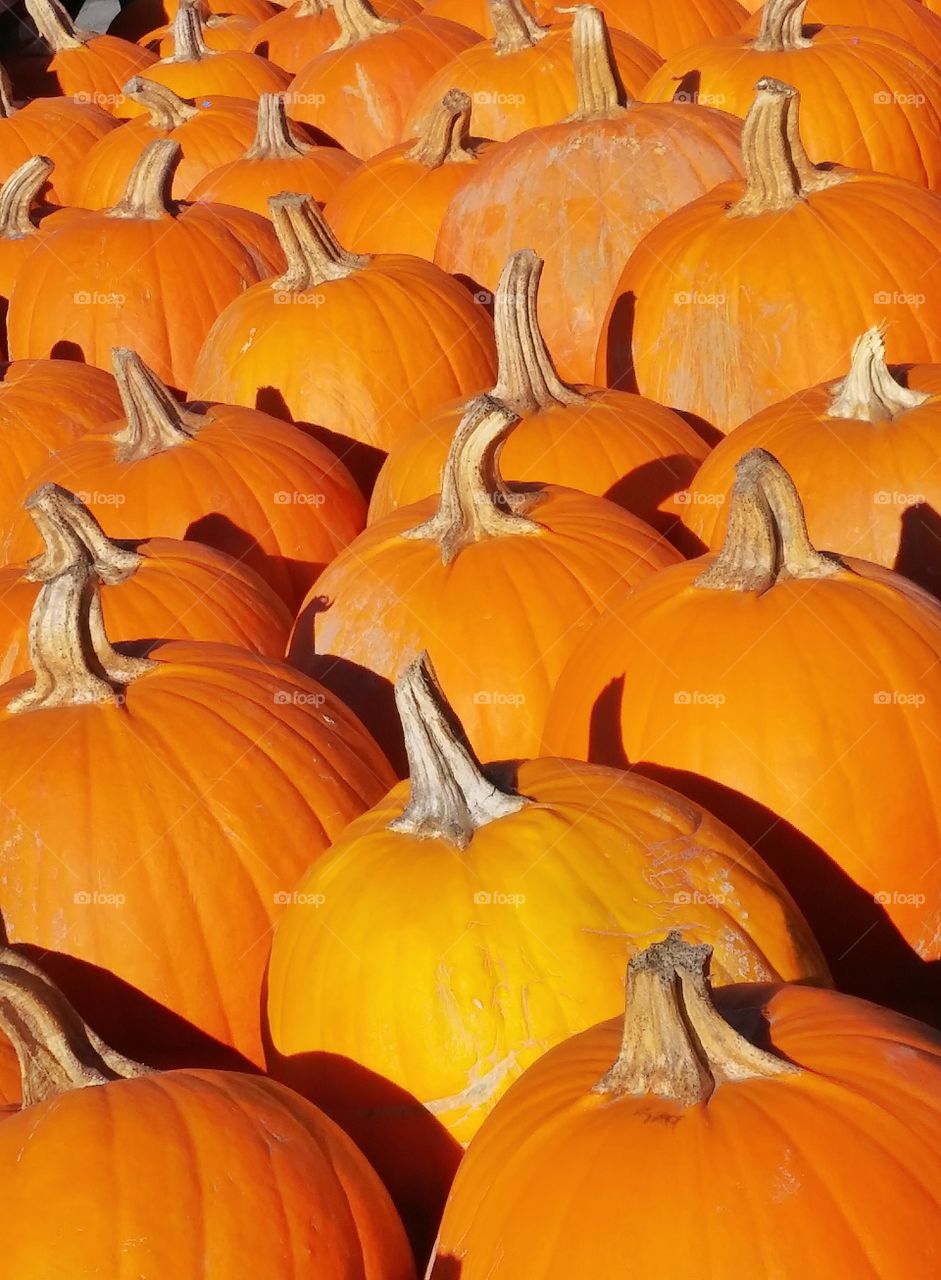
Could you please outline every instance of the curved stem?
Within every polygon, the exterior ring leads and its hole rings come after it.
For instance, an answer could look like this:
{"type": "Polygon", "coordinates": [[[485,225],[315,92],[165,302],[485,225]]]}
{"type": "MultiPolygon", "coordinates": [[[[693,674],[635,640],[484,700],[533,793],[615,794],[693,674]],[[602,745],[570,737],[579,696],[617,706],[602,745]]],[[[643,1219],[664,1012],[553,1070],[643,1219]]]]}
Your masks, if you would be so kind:
{"type": "Polygon", "coordinates": [[[291,133],[283,96],[277,93],[265,93],[259,96],[256,132],[253,142],[245,154],[245,159],[295,158],[305,152],[291,133]]]}
{"type": "Polygon", "coordinates": [[[287,272],[272,283],[271,288],[277,292],[299,292],[316,287],[326,282],[346,278],[367,265],[370,257],[352,253],[342,248],[324,218],[320,209],[310,196],[291,193],[284,193],[269,200],[270,217],[287,262],[287,272]]]}
{"type": "Polygon", "coordinates": [[[537,314],[538,290],[544,263],[532,250],[523,249],[510,256],[503,270],[496,290],[494,314],[499,377],[492,394],[519,414],[529,413],[559,405],[585,404],[586,398],[561,380],[554,366],[539,326],[537,314]]]}
{"type": "Polygon", "coordinates": [[[470,401],[455,432],[443,470],[438,510],[431,519],[401,534],[405,538],[436,541],[439,545],[442,563],[448,564],[466,547],[485,538],[537,534],[542,526],[518,513],[533,503],[533,497],[508,489],[499,470],[499,452],[506,437],[519,420],[518,415],[502,402],[489,395],[481,395],[470,401]]]}
{"type": "Polygon", "coordinates": [[[406,154],[406,158],[414,161],[429,169],[435,169],[447,163],[469,163],[477,160],[471,145],[470,124],[472,105],[470,96],[462,90],[451,89],[444,97],[427,119],[423,133],[417,139],[414,145],[406,154]]]}
{"type": "Polygon", "coordinates": [[[577,108],[568,120],[574,121],[610,118],[632,104],[624,86],[616,64],[606,21],[601,11],[589,5],[579,4],[559,11],[574,13],[571,36],[577,96],[577,108]]]}
{"type": "Polygon", "coordinates": [[[4,66],[0,63],[0,119],[9,119],[17,112],[13,102],[13,87],[9,74],[4,66]]]}
{"type": "Polygon", "coordinates": [[[617,1061],[592,1091],[615,1098],[657,1096],[687,1107],[707,1102],[716,1087],[725,1082],[786,1077],[800,1073],[796,1065],[758,1048],[736,1031],[720,1015],[713,1002],[708,981],[708,968],[712,947],[684,943],[678,931],[672,931],[664,941],[652,945],[632,958],[627,968],[626,1003],[621,1050],[617,1061]]]}
{"type": "Polygon", "coordinates": [[[90,37],[90,33],[80,32],[76,29],[69,13],[58,0],[25,0],[25,6],[40,35],[48,47],[54,52],[80,48],[90,37]]]}
{"type": "Polygon", "coordinates": [[[200,113],[192,101],[184,100],[166,86],[141,76],[133,76],[123,88],[123,94],[146,108],[149,113],[149,123],[151,127],[170,132],[200,113]]]}
{"type": "Polygon", "coordinates": [[[335,42],[329,47],[331,51],[340,50],[377,36],[398,30],[401,24],[396,20],[382,18],[377,14],[368,0],[333,0],[333,8],[340,30],[340,34],[335,42]]]}
{"type": "Polygon", "coordinates": [[[167,61],[178,62],[196,62],[215,55],[203,40],[203,24],[199,0],[180,0],[179,6],[171,26],[174,53],[167,61]]]}
{"type": "Polygon", "coordinates": [[[834,387],[832,403],[826,412],[828,417],[866,421],[872,423],[893,418],[898,413],[918,407],[930,398],[929,394],[904,387],[891,374],[885,360],[884,327],[875,325],[860,336],[854,345],[850,372],[845,379],[834,387]]]}
{"type": "Polygon", "coordinates": [[[181,157],[181,145],[172,138],[155,139],[145,147],[128,178],[124,193],[120,201],[107,212],[108,217],[158,220],[172,215],[174,207],[170,195],[173,175],[181,157]]]}
{"type": "Polygon", "coordinates": [[[199,415],[185,410],[173,397],[167,388],[134,351],[118,347],[112,353],[112,367],[127,422],[125,427],[111,438],[118,444],[117,460],[124,462],[137,461],[189,442],[195,437],[204,419],[199,415]]]}
{"type": "Polygon", "coordinates": [[[83,555],[90,557],[96,574],[103,583],[113,585],[126,581],[140,566],[142,559],[140,555],[123,547],[109,539],[89,509],[73,494],[56,484],[46,483],[32,493],[26,501],[25,506],[44,542],[44,552],[29,562],[25,576],[32,581],[48,581],[63,571],[83,555]]]}
{"type": "Polygon", "coordinates": [[[549,30],[539,24],[522,0],[488,0],[489,13],[494,30],[493,44],[495,53],[499,56],[504,56],[530,48],[549,34],[549,30]]]}
{"type": "Polygon", "coordinates": [[[791,477],[776,459],[764,449],[751,449],[737,464],[726,535],[721,549],[711,565],[695,579],[694,585],[705,589],[764,592],[783,578],[820,579],[830,576],[846,568],[838,558],[817,551],[810,542],[802,504],[791,477]]]}
{"type": "Polygon", "coordinates": [[[0,949],[0,1026],[14,1047],[20,1065],[23,1108],[76,1089],[149,1074],[149,1069],[117,1053],[104,1044],[84,1022],[67,999],[42,970],[11,948],[0,949]]]}
{"type": "Polygon", "coordinates": [[[803,21],[807,0],[767,0],[763,6],[759,33],[752,42],[752,48],[761,52],[790,52],[811,47],[812,41],[803,36],[803,21]]]}
{"type": "Polygon", "coordinates": [[[35,233],[36,228],[30,216],[32,207],[54,167],[52,160],[44,156],[32,156],[12,172],[0,188],[0,239],[17,239],[35,233]]]}
{"type": "Polygon", "coordinates": [[[502,791],[486,777],[438,683],[427,652],[423,652],[404,670],[395,687],[396,706],[402,723],[409,766],[410,788],[409,801],[403,813],[389,824],[389,830],[407,833],[420,838],[439,838],[460,849],[466,848],[479,828],[518,811],[532,802],[523,796],[502,791]]]}

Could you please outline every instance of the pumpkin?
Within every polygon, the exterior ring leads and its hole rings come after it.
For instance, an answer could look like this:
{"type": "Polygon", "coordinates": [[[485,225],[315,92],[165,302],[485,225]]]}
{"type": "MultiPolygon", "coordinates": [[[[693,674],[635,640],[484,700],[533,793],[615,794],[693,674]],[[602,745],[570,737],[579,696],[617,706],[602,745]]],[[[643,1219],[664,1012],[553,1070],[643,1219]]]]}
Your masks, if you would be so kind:
{"type": "Polygon", "coordinates": [[[381,753],[352,715],[322,688],[280,663],[225,644],[151,641],[145,658],[117,652],[104,633],[94,564],[83,555],[43,582],[29,625],[31,673],[7,683],[0,692],[0,767],[4,781],[0,902],[8,939],[47,952],[50,971],[95,1019],[96,1029],[123,1050],[143,1056],[209,1044],[231,1046],[253,1063],[262,1060],[258,1010],[270,928],[303,871],[347,824],[386,791],[393,777],[381,753]]]}
{"type": "Polygon", "coordinates": [[[855,342],[849,375],[838,383],[816,387],[762,411],[730,433],[707,458],[677,510],[685,511],[688,528],[707,546],[719,547],[725,530],[724,497],[733,483],[735,462],[755,446],[767,449],[787,468],[801,495],[811,538],[817,544],[898,570],[937,595],[941,594],[941,573],[932,513],[941,511],[941,484],[935,480],[935,460],[941,447],[941,397],[900,384],[886,366],[884,332],[875,326],[855,342]]]}
{"type": "MultiPolygon", "coordinates": [[[[326,448],[302,432],[254,410],[229,406],[179,405],[136,353],[121,348],[114,352],[114,370],[126,416],[96,436],[59,450],[28,481],[29,489],[50,480],[90,495],[89,503],[109,535],[116,538],[173,537],[200,542],[231,555],[259,574],[293,611],[325,565],[358,533],[366,520],[363,500],[350,476],[326,448]]],[[[40,550],[33,527],[22,513],[17,513],[5,538],[6,563],[18,563],[40,550]]]]}
{"type": "MultiPolygon", "coordinates": [[[[294,0],[289,6],[279,10],[255,30],[250,47],[252,51],[268,58],[278,66],[293,74],[297,73],[310,59],[326,51],[339,37],[340,29],[332,4],[325,0],[294,0]]],[[[422,12],[422,6],[415,0],[376,0],[375,9],[379,17],[391,19],[406,19],[422,12]]]]}
{"type": "Polygon", "coordinates": [[[625,1015],[587,1030],[549,1052],[517,1083],[491,1116],[461,1165],[445,1215],[430,1280],[565,1280],[578,1274],[606,1280],[626,1275],[688,1277],[713,1280],[762,1275],[794,1280],[815,1268],[822,1274],[898,1277],[929,1269],[941,1255],[941,1229],[935,1207],[941,1190],[941,1163],[934,1138],[939,1128],[938,1086],[941,1081],[941,1040],[928,1028],[840,993],[797,985],[710,987],[710,947],[686,943],[675,933],[631,959],[627,974],[625,1015]]]}
{"type": "Polygon", "coordinates": [[[174,200],[189,200],[193,189],[205,175],[223,165],[234,162],[251,143],[255,133],[257,114],[256,104],[246,99],[200,95],[198,100],[184,100],[167,87],[137,76],[124,87],[131,100],[145,107],[148,114],[125,122],[92,148],[82,162],[76,203],[91,209],[102,209],[118,204],[123,194],[130,174],[147,144],[159,138],[170,138],[180,145],[180,159],[172,175],[170,193],[174,200]]]}
{"type": "Polygon", "coordinates": [[[235,1072],[189,1069],[153,1072],[102,1044],[43,971],[9,947],[0,950],[0,1022],[13,1043],[22,1067],[22,1107],[0,1124],[3,1170],[2,1195],[12,1214],[6,1248],[9,1265],[21,1274],[117,1279],[131,1267],[139,1277],[166,1274],[169,1269],[192,1280],[233,1280],[248,1273],[276,1280],[298,1280],[314,1276],[342,1280],[415,1280],[403,1228],[375,1173],[352,1143],[319,1110],[269,1079],[235,1072]],[[41,1202],[65,1233],[59,1240],[36,1226],[29,1209],[41,1202]],[[79,1179],[62,1179],[61,1152],[87,1152],[79,1179]]]}
{"type": "Polygon", "coordinates": [[[478,159],[490,144],[486,140],[470,136],[471,100],[464,91],[453,89],[445,94],[418,137],[377,154],[346,179],[326,202],[325,215],[338,240],[355,253],[406,253],[433,260],[440,227],[451,200],[473,173],[478,159]]]}
{"type": "Polygon", "coordinates": [[[491,292],[510,253],[530,247],[546,260],[546,270],[540,297],[540,320],[549,348],[563,378],[573,382],[592,383],[598,335],[621,267],[644,234],[671,212],[739,173],[740,124],[725,114],[705,108],[629,101],[621,87],[600,10],[578,5],[572,36],[578,107],[572,118],[525,133],[485,155],[452,201],[441,228],[435,260],[446,270],[467,277],[491,292]]]}
{"type": "MultiPolygon", "coordinates": [[[[118,12],[109,25],[109,33],[137,42],[158,27],[172,23],[179,8],[178,0],[130,0],[118,12]]],[[[212,14],[230,15],[235,14],[252,18],[260,24],[277,12],[277,6],[267,0],[203,0],[203,5],[212,14]]]]}
{"type": "Polygon", "coordinates": [[[757,448],[740,461],[731,498],[728,535],[719,554],[672,568],[615,601],[578,647],[558,681],[544,728],[544,751],[609,764],[631,763],[705,804],[753,845],[781,877],[805,912],[842,989],[921,1011],[931,985],[941,928],[941,815],[932,782],[941,754],[941,611],[928,593],[880,566],[821,553],[810,543],[799,498],[788,475],[769,454],[757,448]]]}
{"type": "Polygon", "coordinates": [[[604,607],[606,596],[622,584],[633,584],[680,559],[677,552],[642,521],[601,498],[542,483],[513,488],[504,482],[498,460],[500,445],[520,418],[516,410],[487,394],[470,401],[455,432],[442,475],[440,495],[393,512],[368,527],[319,577],[299,614],[291,642],[291,661],[326,682],[359,713],[396,761],[400,758],[400,729],[390,708],[392,687],[416,651],[427,648],[474,747],[483,759],[509,759],[537,755],[549,696],[570,652],[604,607]]]}
{"type": "Polygon", "coordinates": [[[462,285],[431,264],[416,257],[396,254],[369,256],[350,253],[338,243],[312,199],[291,194],[270,201],[274,225],[288,260],[287,274],[246,291],[222,313],[205,340],[191,384],[194,396],[258,407],[297,422],[316,426],[368,492],[387,451],[417,419],[458,395],[468,395],[490,384],[496,368],[492,321],[462,285]]]}
{"type": "MultiPolygon", "coordinates": [[[[631,35],[665,59],[712,38],[728,35],[739,30],[747,17],[747,12],[737,0],[673,0],[667,5],[654,0],[604,0],[598,6],[610,26],[631,35]]],[[[550,0],[540,0],[540,13],[546,20],[566,22],[565,9],[554,6],[550,0]]]]}
{"type": "Polygon", "coordinates": [[[737,33],[677,54],[654,73],[643,94],[650,101],[669,101],[689,76],[699,100],[744,117],[753,101],[755,80],[768,76],[793,85],[801,94],[801,134],[809,158],[815,162],[835,161],[842,165],[900,176],[932,188],[941,181],[941,78],[932,64],[941,58],[941,34],[936,34],[934,45],[920,54],[903,40],[856,24],[850,27],[824,26],[807,35],[801,25],[806,0],[767,0],[758,34],[737,33]]]}
{"type": "Polygon", "coordinates": [[[65,355],[108,368],[111,350],[131,333],[159,377],[181,389],[189,385],[197,352],[213,321],[229,301],[277,267],[281,257],[273,231],[267,220],[245,211],[209,204],[178,205],[169,199],[169,186],[181,145],[167,137],[148,143],[130,174],[123,198],[109,210],[86,214],[43,236],[20,267],[8,310],[9,353],[16,359],[65,355]]]}
{"type": "MultiPolygon", "coordinates": [[[[237,14],[214,14],[206,9],[204,2],[201,6],[203,22],[201,32],[203,41],[207,49],[214,52],[227,52],[247,49],[259,24],[254,18],[237,14]]],[[[139,38],[139,43],[154,50],[161,59],[172,57],[176,51],[173,24],[165,24],[139,38]]]]}
{"type": "MultiPolygon", "coordinates": [[[[570,32],[563,27],[552,29],[539,25],[522,0],[490,0],[496,35],[459,54],[426,83],[413,102],[405,128],[406,136],[420,132],[443,93],[455,86],[469,93],[475,106],[475,123],[483,136],[503,141],[530,129],[552,124],[569,115],[576,103],[576,90],[571,53],[570,32]]],[[[610,45],[617,68],[628,93],[638,93],[663,61],[644,44],[620,31],[610,32],[610,45]]]]}
{"type": "Polygon", "coordinates": [[[412,135],[405,129],[408,113],[416,97],[437,71],[478,42],[477,33],[443,19],[427,18],[422,14],[404,18],[380,17],[368,0],[334,0],[333,9],[341,32],[332,45],[306,62],[291,81],[289,93],[293,116],[326,132],[354,156],[364,160],[412,135]]]}
{"type": "Polygon", "coordinates": [[[264,94],[259,98],[256,134],[250,147],[237,159],[229,161],[205,175],[192,190],[191,199],[231,205],[267,216],[269,198],[285,191],[303,191],[322,204],[339,186],[343,180],[359,168],[359,162],[338,147],[311,145],[291,133],[283,98],[275,94],[264,94]]]}
{"type": "Polygon", "coordinates": [[[927,292],[941,232],[941,203],[936,195],[892,177],[811,165],[800,140],[797,91],[775,80],[762,79],[745,125],[743,140],[744,184],[726,183],[667,218],[647,234],[628,261],[613,294],[599,344],[596,371],[599,383],[629,387],[678,409],[694,413],[725,432],[767,406],[816,383],[838,378],[854,338],[875,321],[888,321],[887,345],[890,360],[931,361],[941,359],[941,309],[927,292]]]}
{"type": "MultiPolygon", "coordinates": [[[[461,24],[476,32],[483,38],[489,40],[493,39],[495,32],[489,0],[432,0],[424,8],[424,12],[430,17],[444,18],[461,24]]],[[[546,16],[548,21],[555,22],[559,20],[558,10],[546,16]]]]}
{"type": "MultiPolygon", "coordinates": [[[[543,263],[531,250],[520,250],[508,259],[495,296],[495,330],[499,364],[496,394],[520,414],[520,421],[510,435],[500,459],[502,473],[513,482],[549,482],[608,498],[670,536],[678,520],[670,499],[678,493],[685,496],[684,486],[709,451],[706,442],[676,414],[635,394],[568,385],[559,379],[536,318],[543,263]]],[[[466,404],[458,402],[423,420],[395,446],[379,474],[370,504],[369,521],[437,492],[447,451],[466,404]]]]}
{"type": "MultiPolygon", "coordinates": [[[[818,25],[873,28],[879,33],[887,33],[904,41],[922,53],[927,53],[933,62],[937,62],[941,53],[941,19],[919,0],[807,0],[801,18],[802,24],[814,27],[818,25]]],[[[759,33],[764,16],[761,5],[752,0],[745,0],[745,7],[753,11],[742,30],[754,35],[759,33]]]]}
{"type": "Polygon", "coordinates": [[[4,181],[24,162],[37,154],[44,154],[51,159],[55,167],[48,179],[47,195],[51,202],[62,205],[78,203],[79,175],[88,154],[97,142],[114,130],[117,124],[114,116],[92,103],[78,102],[70,98],[35,99],[19,107],[14,106],[12,85],[5,69],[0,65],[0,181],[4,181]]]}
{"type": "Polygon", "coordinates": [[[0,678],[4,681],[29,670],[28,623],[39,589],[36,585],[54,564],[61,569],[83,554],[91,557],[102,582],[121,589],[103,591],[102,606],[106,630],[119,642],[154,638],[207,641],[238,646],[272,658],[280,658],[285,650],[292,618],[284,604],[258,576],[239,561],[201,544],[158,537],[120,543],[108,538],[82,497],[53,484],[45,484],[29,496],[26,506],[45,544],[42,556],[35,562],[0,569],[0,678]]]}

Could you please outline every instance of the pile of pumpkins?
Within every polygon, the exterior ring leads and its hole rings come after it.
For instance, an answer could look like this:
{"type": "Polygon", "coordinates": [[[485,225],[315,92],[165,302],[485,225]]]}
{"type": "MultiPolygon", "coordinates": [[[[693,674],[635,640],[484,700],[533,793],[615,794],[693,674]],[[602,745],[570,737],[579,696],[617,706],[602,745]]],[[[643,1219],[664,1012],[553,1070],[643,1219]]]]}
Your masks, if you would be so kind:
{"type": "Polygon", "coordinates": [[[941,1272],[941,0],[679,0],[608,0],[566,8],[491,0],[130,0],[105,35],[80,30],[57,0],[24,0],[35,31],[0,67],[0,1166],[4,1275],[51,1280],[754,1280],[908,1280],[941,1272]]]}

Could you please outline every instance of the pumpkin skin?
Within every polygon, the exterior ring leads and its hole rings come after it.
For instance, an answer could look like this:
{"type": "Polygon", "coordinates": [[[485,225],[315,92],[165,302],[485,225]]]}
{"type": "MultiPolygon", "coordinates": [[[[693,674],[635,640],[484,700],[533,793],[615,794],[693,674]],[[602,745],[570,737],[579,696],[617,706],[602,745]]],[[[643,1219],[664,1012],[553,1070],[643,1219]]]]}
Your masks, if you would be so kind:
{"type": "Polygon", "coordinates": [[[745,157],[752,181],[724,184],[653,227],[628,260],[612,297],[598,347],[596,379],[605,385],[633,388],[672,407],[697,414],[725,433],[763,408],[816,383],[838,378],[855,337],[875,321],[886,322],[889,360],[933,361],[941,358],[941,314],[924,287],[935,265],[932,244],[941,234],[941,204],[935,194],[888,176],[812,168],[793,135],[797,96],[788,86],[762,79],[746,128],[745,157]],[[801,300],[799,326],[793,323],[797,298],[801,300]],[[769,242],[776,246],[772,259],[765,252],[769,242]],[[760,300],[752,282],[760,281],[760,300]],[[838,308],[826,301],[839,296],[838,308]]]}
{"type": "MultiPolygon", "coordinates": [[[[941,52],[941,19],[919,0],[809,0],[801,18],[803,24],[813,27],[817,25],[872,28],[899,38],[935,62],[941,52]]],[[[744,6],[753,13],[741,30],[754,35],[759,32],[762,16],[762,6],[749,0],[744,6]]]]}
{"type": "Polygon", "coordinates": [[[851,168],[895,175],[934,189],[941,178],[941,81],[934,65],[941,57],[941,34],[915,49],[902,39],[861,26],[825,26],[807,37],[797,24],[804,0],[770,0],[765,6],[761,35],[754,38],[750,32],[726,36],[671,57],[651,78],[642,95],[650,101],[670,101],[689,73],[695,75],[696,91],[704,102],[744,118],[753,102],[755,80],[769,76],[794,86],[801,94],[801,137],[812,162],[834,162],[851,168]]]}
{"type": "MultiPolygon", "coordinates": [[[[321,0],[296,0],[287,7],[279,10],[256,29],[249,48],[294,75],[311,59],[326,51],[340,35],[340,28],[331,5],[321,0]]],[[[378,0],[374,6],[376,13],[382,18],[405,19],[422,12],[422,6],[414,0],[378,0]]]]}
{"type": "Polygon", "coordinates": [[[712,1012],[745,1060],[759,1059],[749,1078],[722,1079],[707,1100],[686,1103],[640,1087],[636,1096],[603,1089],[604,1078],[636,1059],[620,1046],[632,1013],[586,1031],[547,1053],[513,1088],[482,1129],[459,1171],[442,1226],[432,1280],[504,1280],[525,1274],[529,1280],[558,1280],[578,1274],[609,1280],[625,1275],[699,1276],[704,1280],[763,1274],[794,1280],[807,1274],[808,1258],[825,1255],[831,1275],[905,1276],[941,1257],[936,1207],[941,1172],[936,1143],[941,1043],[929,1028],[843,994],[796,985],[773,987],[747,985],[717,989],[708,997],[712,1012]],[[747,1212],[743,1213],[741,1152],[748,1146],[747,1212]],[[820,1214],[820,1197],[838,1206],[835,1213],[820,1214]]]}
{"type": "Polygon", "coordinates": [[[574,118],[527,132],[485,155],[452,202],[441,228],[435,259],[445,270],[468,277],[484,290],[493,290],[509,254],[530,247],[546,262],[538,319],[562,378],[573,383],[608,385],[593,373],[598,336],[623,263],[650,228],[678,208],[740,173],[740,123],[723,113],[700,107],[622,102],[607,52],[605,27],[598,12],[580,5],[573,34],[580,104],[574,118]],[[626,152],[632,156],[628,174],[623,158],[626,152]]]}
{"type": "MultiPolygon", "coordinates": [[[[668,5],[659,4],[656,0],[605,0],[598,7],[611,27],[631,35],[665,59],[703,41],[738,31],[747,17],[747,11],[735,0],[676,0],[668,5]]],[[[540,15],[547,21],[571,22],[572,18],[562,13],[550,3],[540,3],[540,15]]]]}
{"type": "MultiPolygon", "coordinates": [[[[216,52],[242,51],[248,48],[259,24],[256,20],[245,15],[231,14],[214,14],[203,19],[202,37],[207,49],[216,52]]],[[[174,56],[176,43],[172,24],[165,24],[141,37],[138,43],[155,51],[161,60],[174,56]]]]}
{"type": "Polygon", "coordinates": [[[313,201],[300,196],[283,196],[271,202],[276,228],[290,262],[288,274],[248,290],[224,310],[206,338],[191,383],[193,394],[206,400],[254,406],[316,429],[368,494],[387,451],[420,417],[458,395],[475,393],[491,383],[496,368],[492,321],[462,285],[431,264],[407,255],[379,255],[369,258],[350,254],[338,244],[313,201]]]}
{"type": "MultiPolygon", "coordinates": [[[[439,17],[459,23],[478,33],[483,39],[492,40],[495,33],[490,11],[489,0],[432,0],[431,4],[424,5],[424,12],[430,17],[439,17]]],[[[558,21],[558,13],[553,13],[548,20],[553,22],[558,21]]]]}

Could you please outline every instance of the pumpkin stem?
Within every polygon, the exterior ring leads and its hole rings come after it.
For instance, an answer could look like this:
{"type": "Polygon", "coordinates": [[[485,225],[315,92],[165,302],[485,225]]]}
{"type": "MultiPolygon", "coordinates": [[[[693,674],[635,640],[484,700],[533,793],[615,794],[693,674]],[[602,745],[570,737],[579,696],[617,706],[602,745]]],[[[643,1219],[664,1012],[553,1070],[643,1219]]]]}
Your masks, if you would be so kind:
{"type": "Polygon", "coordinates": [[[176,401],[164,383],[146,366],[137,353],[125,348],[115,348],[112,353],[112,367],[127,422],[126,426],[111,437],[118,447],[116,458],[122,462],[137,461],[189,442],[195,437],[202,423],[200,415],[188,412],[176,401]]]}
{"type": "Polygon", "coordinates": [[[13,88],[11,79],[5,67],[0,63],[0,119],[9,119],[15,114],[16,109],[13,103],[13,88]]]}
{"type": "Polygon", "coordinates": [[[193,102],[183,99],[166,86],[141,76],[133,76],[121,90],[125,95],[146,108],[149,113],[149,126],[170,132],[198,114],[198,109],[193,102]]]}
{"type": "Polygon", "coordinates": [[[47,581],[59,574],[81,555],[87,553],[100,580],[108,585],[114,585],[127,580],[140,566],[142,556],[109,539],[92,513],[76,496],[57,484],[46,483],[34,491],[26,500],[25,507],[33,520],[44,542],[44,552],[30,561],[24,576],[32,581],[47,581]]]}
{"type": "Polygon", "coordinates": [[[326,282],[344,279],[367,265],[370,257],[349,252],[340,245],[315,201],[309,196],[293,193],[283,193],[268,200],[274,228],[287,262],[287,273],[272,282],[271,287],[275,292],[299,292],[316,287],[326,282]]]}
{"type": "Polygon", "coordinates": [[[297,0],[290,6],[293,17],[307,17],[318,16],[328,10],[331,6],[327,0],[297,0]]]}
{"type": "Polygon", "coordinates": [[[106,213],[108,217],[157,220],[173,215],[173,205],[170,194],[173,175],[181,157],[181,145],[171,137],[153,140],[145,147],[129,176],[121,200],[106,213]]]}
{"type": "Polygon", "coordinates": [[[489,13],[494,30],[493,46],[497,56],[504,56],[530,48],[549,34],[548,29],[539,24],[533,15],[526,7],[522,0],[488,0],[489,13]]]}
{"type": "Polygon", "coordinates": [[[755,99],[745,119],[742,136],[742,156],[745,175],[745,191],[740,200],[729,209],[729,216],[752,216],[786,209],[817,191],[844,181],[838,173],[819,168],[811,162],[801,140],[799,126],[799,93],[795,88],[767,76],[757,81],[755,99]]]}
{"type": "Polygon", "coordinates": [[[468,847],[477,829],[519,810],[532,802],[521,795],[503,791],[487,778],[440,687],[427,652],[421,652],[404,671],[395,687],[396,706],[402,723],[409,766],[410,787],[409,802],[401,815],[390,823],[388,829],[423,838],[440,838],[460,849],[468,847]]]}
{"type": "Polygon", "coordinates": [[[606,21],[602,12],[590,5],[580,4],[558,10],[575,14],[571,30],[571,40],[577,96],[577,108],[568,121],[582,121],[609,118],[618,114],[633,103],[626,91],[616,64],[606,21]]]}
{"type": "Polygon", "coordinates": [[[91,33],[77,30],[67,10],[58,0],[25,0],[25,6],[41,37],[51,51],[56,52],[80,48],[91,37],[91,33]]]}
{"type": "Polygon", "coordinates": [[[519,416],[500,400],[485,394],[470,400],[454,435],[443,470],[438,509],[430,519],[401,534],[405,538],[434,541],[439,544],[442,564],[448,564],[466,547],[485,538],[534,534],[540,532],[540,525],[519,513],[534,504],[534,496],[515,492],[505,484],[499,469],[499,452],[506,437],[519,420],[519,416]]]}
{"type": "Polygon", "coordinates": [[[76,1089],[149,1074],[149,1069],[119,1054],[105,1045],[85,1023],[67,999],[43,971],[8,946],[0,949],[0,1026],[14,1047],[21,1071],[23,1108],[76,1089]]]}
{"type": "Polygon", "coordinates": [[[811,47],[813,42],[803,36],[803,21],[807,0],[767,0],[763,7],[759,33],[752,42],[752,48],[761,52],[789,52],[811,47]]]}
{"type": "Polygon", "coordinates": [[[435,169],[447,163],[468,163],[476,160],[470,141],[470,124],[472,104],[469,95],[462,90],[451,89],[443,98],[425,122],[424,132],[418,137],[414,145],[406,154],[406,158],[420,164],[429,169],[435,169]]]}
{"type": "Polygon", "coordinates": [[[13,240],[32,234],[37,230],[30,217],[32,206],[54,168],[52,160],[44,156],[33,156],[21,164],[0,187],[0,238],[13,240]]]}
{"type": "Polygon", "coordinates": [[[520,415],[559,405],[585,404],[585,397],[562,381],[556,370],[540,329],[537,316],[538,289],[544,263],[532,250],[524,249],[516,252],[507,260],[497,287],[494,312],[498,366],[498,380],[493,390],[494,397],[504,402],[520,415]]]}
{"type": "Polygon", "coordinates": [[[401,24],[398,20],[381,18],[376,12],[368,0],[333,0],[334,13],[340,28],[340,34],[334,43],[328,47],[331,51],[342,50],[373,37],[398,30],[401,24]]]}
{"type": "Polygon", "coordinates": [[[736,478],[732,491],[727,533],[721,549],[711,565],[695,579],[694,586],[708,589],[763,592],[783,578],[819,579],[831,576],[845,567],[838,558],[817,551],[810,542],[801,501],[790,475],[772,455],[757,447],[741,458],[736,467],[736,478]]]}
{"type": "Polygon", "coordinates": [[[853,348],[851,368],[848,376],[832,389],[833,399],[827,413],[828,417],[859,420],[872,423],[893,418],[898,413],[918,407],[930,398],[928,394],[904,387],[891,374],[885,360],[884,326],[874,326],[858,338],[853,348]]]}
{"type": "Polygon", "coordinates": [[[245,154],[245,159],[289,159],[304,154],[301,144],[292,136],[283,96],[277,93],[265,93],[259,96],[256,133],[253,142],[245,154]]]}
{"type": "Polygon", "coordinates": [[[203,20],[199,0],[181,0],[171,27],[171,32],[173,43],[173,55],[164,61],[171,62],[197,62],[214,55],[214,51],[207,46],[203,37],[203,20]]]}
{"type": "Polygon", "coordinates": [[[712,949],[709,945],[685,943],[678,931],[673,931],[663,940],[632,957],[627,970],[626,1003],[621,1050],[617,1061],[592,1090],[615,1098],[657,1096],[687,1107],[706,1102],[717,1087],[727,1081],[790,1076],[800,1073],[797,1066],[755,1046],[731,1027],[716,1009],[707,976],[712,949]]]}

